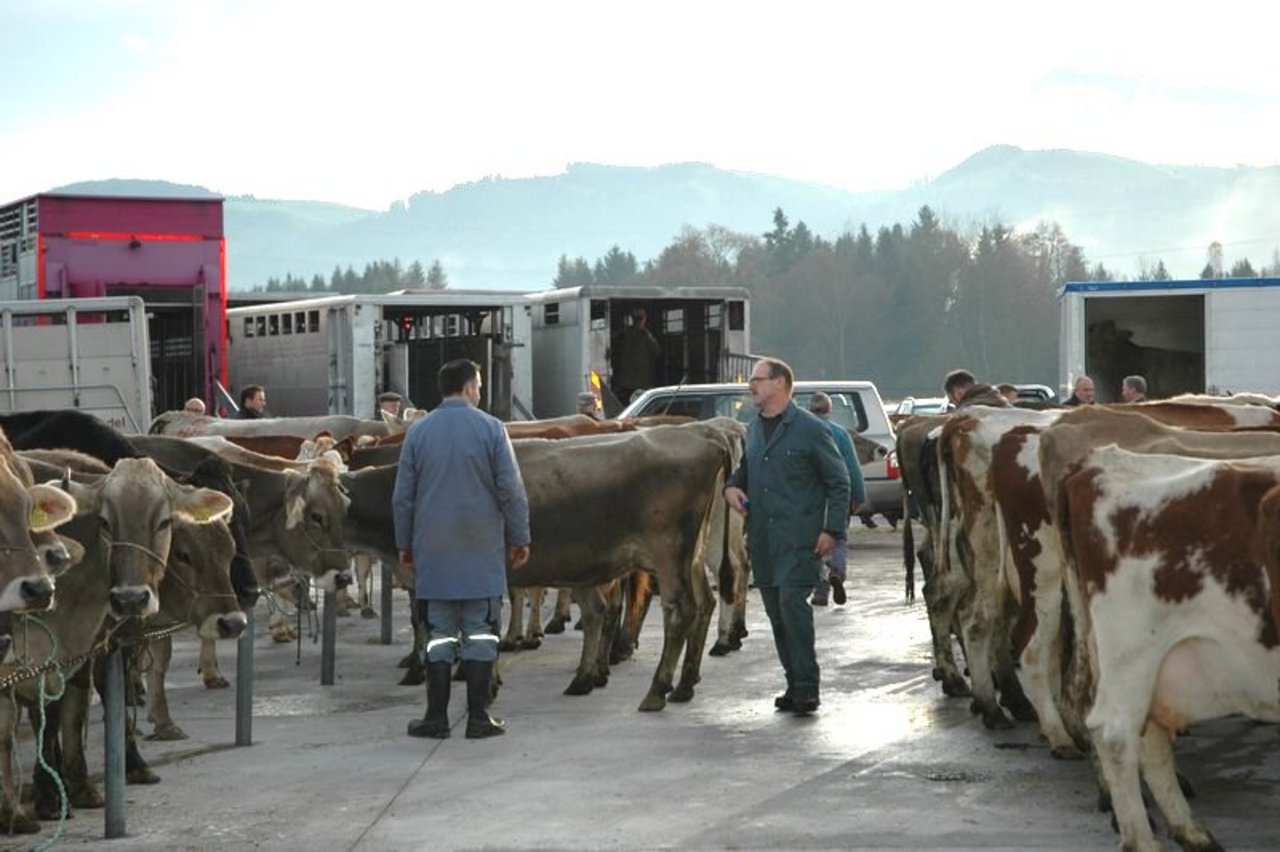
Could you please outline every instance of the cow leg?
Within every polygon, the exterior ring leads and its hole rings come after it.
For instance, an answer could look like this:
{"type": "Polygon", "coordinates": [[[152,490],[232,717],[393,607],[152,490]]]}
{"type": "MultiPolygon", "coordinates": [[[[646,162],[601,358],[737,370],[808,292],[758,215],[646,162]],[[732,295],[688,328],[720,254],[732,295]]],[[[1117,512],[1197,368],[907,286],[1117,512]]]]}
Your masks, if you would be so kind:
{"type": "Polygon", "coordinates": [[[700,682],[700,672],[703,653],[715,604],[715,592],[704,573],[695,571],[693,578],[694,600],[695,610],[692,625],[687,638],[683,666],[680,680],[668,697],[671,702],[687,702],[693,698],[695,685],[700,682]]]}
{"type": "Polygon", "coordinates": [[[571,620],[570,609],[571,593],[569,589],[563,588],[558,590],[554,614],[544,628],[544,634],[562,634],[571,620]]]}
{"type": "Polygon", "coordinates": [[[353,558],[354,570],[358,592],[358,601],[362,618],[375,618],[378,614],[372,606],[372,591],[375,560],[372,556],[362,553],[356,553],[353,558]]]}
{"type": "Polygon", "coordinates": [[[77,808],[90,809],[102,808],[105,804],[102,795],[89,779],[84,752],[83,734],[88,710],[91,675],[89,664],[83,664],[67,681],[61,705],[60,731],[63,755],[63,778],[71,805],[77,808]]]}
{"type": "Polygon", "coordinates": [[[425,628],[417,612],[416,599],[410,594],[411,620],[413,631],[413,646],[411,652],[405,659],[406,663],[406,672],[398,683],[403,686],[419,686],[426,682],[427,676],[423,656],[427,640],[425,628]]]}
{"type": "Polygon", "coordinates": [[[1205,828],[1196,821],[1183,793],[1175,767],[1174,758],[1169,732],[1153,722],[1148,722],[1140,740],[1140,761],[1142,776],[1165,819],[1170,831],[1184,850],[1218,850],[1222,848],[1205,828]]]}
{"type": "Polygon", "coordinates": [[[600,671],[600,648],[607,604],[606,597],[606,585],[574,589],[572,594],[580,609],[583,623],[583,648],[577,673],[564,694],[569,695],[584,695],[590,693],[595,687],[607,685],[607,675],[600,671]]]}
{"type": "Polygon", "coordinates": [[[541,613],[546,594],[546,587],[534,587],[529,590],[529,617],[527,629],[520,641],[521,649],[530,650],[539,648],[541,644],[543,633],[541,618],[541,613]]]}
{"type": "Polygon", "coordinates": [[[971,695],[971,691],[955,659],[952,634],[956,619],[953,585],[938,567],[939,563],[934,554],[934,547],[946,546],[947,536],[944,531],[935,537],[926,536],[918,555],[924,581],[922,591],[926,604],[932,642],[934,663],[933,678],[941,682],[944,694],[951,697],[965,697],[971,695]]]}
{"type": "MultiPolygon", "coordinates": [[[[1048,553],[1049,559],[1036,560],[1031,556],[1034,578],[1034,592],[1025,591],[1022,606],[1023,617],[1019,619],[1020,626],[1025,625],[1028,640],[1020,655],[1020,661],[1031,699],[1037,711],[1041,732],[1049,742],[1051,755],[1058,759],[1081,759],[1084,753],[1068,731],[1058,707],[1061,695],[1055,687],[1061,683],[1062,672],[1060,639],[1062,600],[1061,557],[1053,528],[1042,527],[1038,535],[1041,555],[1048,553]],[[1034,615],[1026,615],[1029,602],[1034,615]]],[[[1015,628],[1014,635],[1022,635],[1023,631],[1015,628]]]]}
{"type": "Polygon", "coordinates": [[[638,636],[652,600],[653,594],[652,575],[644,571],[635,571],[621,581],[621,586],[623,597],[623,608],[617,631],[613,633],[609,663],[616,664],[631,658],[635,648],[638,647],[638,636]]]}
{"type": "MultiPolygon", "coordinates": [[[[44,765],[37,761],[33,767],[33,807],[37,818],[41,820],[58,820],[61,816],[61,796],[57,782],[45,768],[46,765],[61,776],[63,764],[63,758],[59,735],[61,710],[60,701],[52,701],[41,707],[29,707],[28,712],[33,734],[39,742],[44,765]],[[41,738],[41,724],[45,735],[41,738]]],[[[68,817],[72,811],[68,802],[68,817]]]]}
{"type": "Polygon", "coordinates": [[[1150,650],[1129,649],[1130,654],[1123,654],[1124,649],[1114,648],[1109,656],[1113,664],[1101,666],[1095,703],[1087,718],[1094,752],[1116,824],[1125,850],[1155,850],[1161,848],[1155,839],[1140,787],[1140,742],[1153,692],[1159,657],[1150,650]]]}
{"type": "Polygon", "coordinates": [[[4,797],[3,807],[0,807],[0,833],[27,834],[38,832],[40,827],[38,822],[30,817],[23,809],[19,800],[17,781],[13,761],[13,747],[18,719],[17,705],[11,694],[0,697],[0,783],[3,787],[4,797]]]}
{"type": "Polygon", "coordinates": [[[676,663],[686,643],[693,616],[687,600],[677,599],[678,591],[673,589],[670,594],[664,589],[662,596],[662,603],[664,622],[664,636],[663,647],[658,665],[648,693],[639,706],[640,711],[660,711],[665,707],[667,694],[671,691],[676,663]]]}
{"type": "MultiPolygon", "coordinates": [[[[187,739],[185,732],[172,721],[165,686],[165,677],[172,658],[172,637],[165,637],[151,643],[152,653],[152,664],[147,673],[148,687],[152,696],[150,719],[154,724],[153,733],[146,739],[167,741],[187,739]]],[[[202,656],[204,651],[202,643],[202,656]]]]}
{"type": "MultiPolygon", "coordinates": [[[[499,652],[512,652],[521,649],[521,640],[524,630],[524,610],[530,595],[528,588],[509,588],[510,610],[507,630],[499,645],[499,652]]],[[[535,620],[538,615],[534,615],[535,620]]]]}
{"type": "MultiPolygon", "coordinates": [[[[134,714],[127,714],[125,722],[125,760],[126,784],[156,784],[160,779],[150,768],[137,749],[137,728],[134,714]]],[[[128,646],[122,656],[126,670],[126,683],[140,676],[140,651],[138,645],[128,646]]],[[[105,715],[105,677],[97,685],[100,698],[103,703],[105,715]]]]}
{"type": "Polygon", "coordinates": [[[216,640],[202,638],[199,656],[198,671],[201,675],[203,683],[207,689],[217,689],[228,688],[230,684],[220,671],[216,651],[216,640]]]}

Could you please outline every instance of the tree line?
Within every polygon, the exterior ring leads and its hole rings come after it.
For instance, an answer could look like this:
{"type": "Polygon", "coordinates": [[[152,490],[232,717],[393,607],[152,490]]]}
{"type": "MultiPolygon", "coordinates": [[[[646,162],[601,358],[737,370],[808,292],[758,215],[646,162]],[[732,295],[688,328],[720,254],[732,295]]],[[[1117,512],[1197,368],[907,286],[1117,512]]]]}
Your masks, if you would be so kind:
{"type": "Polygon", "coordinates": [[[286,293],[322,293],[347,295],[388,293],[399,290],[445,290],[449,285],[448,277],[438,259],[425,269],[420,261],[415,260],[405,268],[398,258],[391,261],[374,261],[366,264],[360,274],[349,264],[345,270],[336,265],[328,279],[318,273],[309,278],[288,273],[282,278],[270,277],[264,285],[253,286],[251,292],[286,293]]]}

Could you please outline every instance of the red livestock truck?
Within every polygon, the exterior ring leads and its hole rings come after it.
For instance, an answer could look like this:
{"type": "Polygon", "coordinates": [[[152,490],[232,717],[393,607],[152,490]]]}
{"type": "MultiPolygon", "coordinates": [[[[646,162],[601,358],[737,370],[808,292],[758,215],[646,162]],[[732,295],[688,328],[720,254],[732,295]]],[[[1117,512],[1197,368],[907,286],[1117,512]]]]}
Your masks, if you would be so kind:
{"type": "MultiPolygon", "coordinates": [[[[41,194],[0,207],[0,300],[141,296],[147,309],[154,405],[157,412],[181,408],[187,397],[200,396],[211,409],[215,405],[217,385],[227,382],[226,301],[226,245],[223,228],[223,200],[217,197],[188,199],[41,194]]],[[[81,323],[94,321],[90,315],[79,319],[81,323]]]]}

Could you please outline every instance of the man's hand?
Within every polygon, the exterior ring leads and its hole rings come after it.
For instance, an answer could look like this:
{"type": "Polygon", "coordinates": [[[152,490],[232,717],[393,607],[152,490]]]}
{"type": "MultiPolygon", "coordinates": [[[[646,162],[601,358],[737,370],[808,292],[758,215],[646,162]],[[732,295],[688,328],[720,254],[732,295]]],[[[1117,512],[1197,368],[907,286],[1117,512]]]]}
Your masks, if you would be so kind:
{"type": "Polygon", "coordinates": [[[508,558],[510,567],[513,571],[521,569],[529,561],[531,554],[530,546],[525,545],[521,546],[513,546],[508,548],[508,558]]]}
{"type": "Polygon", "coordinates": [[[732,509],[745,516],[748,511],[747,504],[748,500],[745,492],[737,487],[729,486],[724,489],[724,496],[728,504],[732,509]]]}
{"type": "Polygon", "coordinates": [[[814,549],[814,553],[821,558],[825,558],[832,550],[836,543],[837,539],[829,533],[824,531],[819,535],[814,549]]]}
{"type": "Polygon", "coordinates": [[[414,560],[412,550],[399,550],[399,564],[403,567],[410,568],[414,568],[414,560]]]}
{"type": "Polygon", "coordinates": [[[850,516],[858,516],[862,511],[865,504],[856,502],[851,502],[849,512],[850,516]]]}

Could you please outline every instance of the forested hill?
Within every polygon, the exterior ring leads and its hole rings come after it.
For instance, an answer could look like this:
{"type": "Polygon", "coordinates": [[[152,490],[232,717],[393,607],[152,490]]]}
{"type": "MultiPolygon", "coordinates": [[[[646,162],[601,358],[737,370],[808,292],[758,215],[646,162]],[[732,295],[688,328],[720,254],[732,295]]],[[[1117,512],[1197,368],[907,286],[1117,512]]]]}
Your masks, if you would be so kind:
{"type": "MultiPolygon", "coordinates": [[[[225,202],[231,288],[248,289],[289,274],[308,280],[318,273],[329,280],[335,267],[360,269],[374,260],[440,261],[451,286],[532,289],[548,286],[561,256],[596,258],[616,245],[643,261],[656,257],[687,225],[699,228],[714,225],[757,236],[768,230],[772,211],[780,208],[815,234],[833,239],[846,230],[910,222],[922,206],[929,205],[944,225],[973,236],[977,225],[998,223],[1027,230],[1043,219],[1055,220],[1092,261],[1101,261],[1123,276],[1136,275],[1139,261],[1162,259],[1174,276],[1196,276],[1205,263],[1205,248],[1215,239],[1225,244],[1227,264],[1247,255],[1257,266],[1269,261],[1280,226],[1280,167],[1224,169],[1156,166],[1104,155],[1065,151],[1028,151],[1003,145],[985,150],[938,177],[896,192],[857,193],[781,178],[727,171],[694,162],[650,168],[574,164],[561,175],[524,179],[493,178],[461,185],[442,193],[416,193],[385,211],[369,211],[321,201],[281,201],[234,195],[225,202]]],[[[58,191],[195,196],[218,190],[148,181],[114,181],[72,185],[58,191]]]]}

